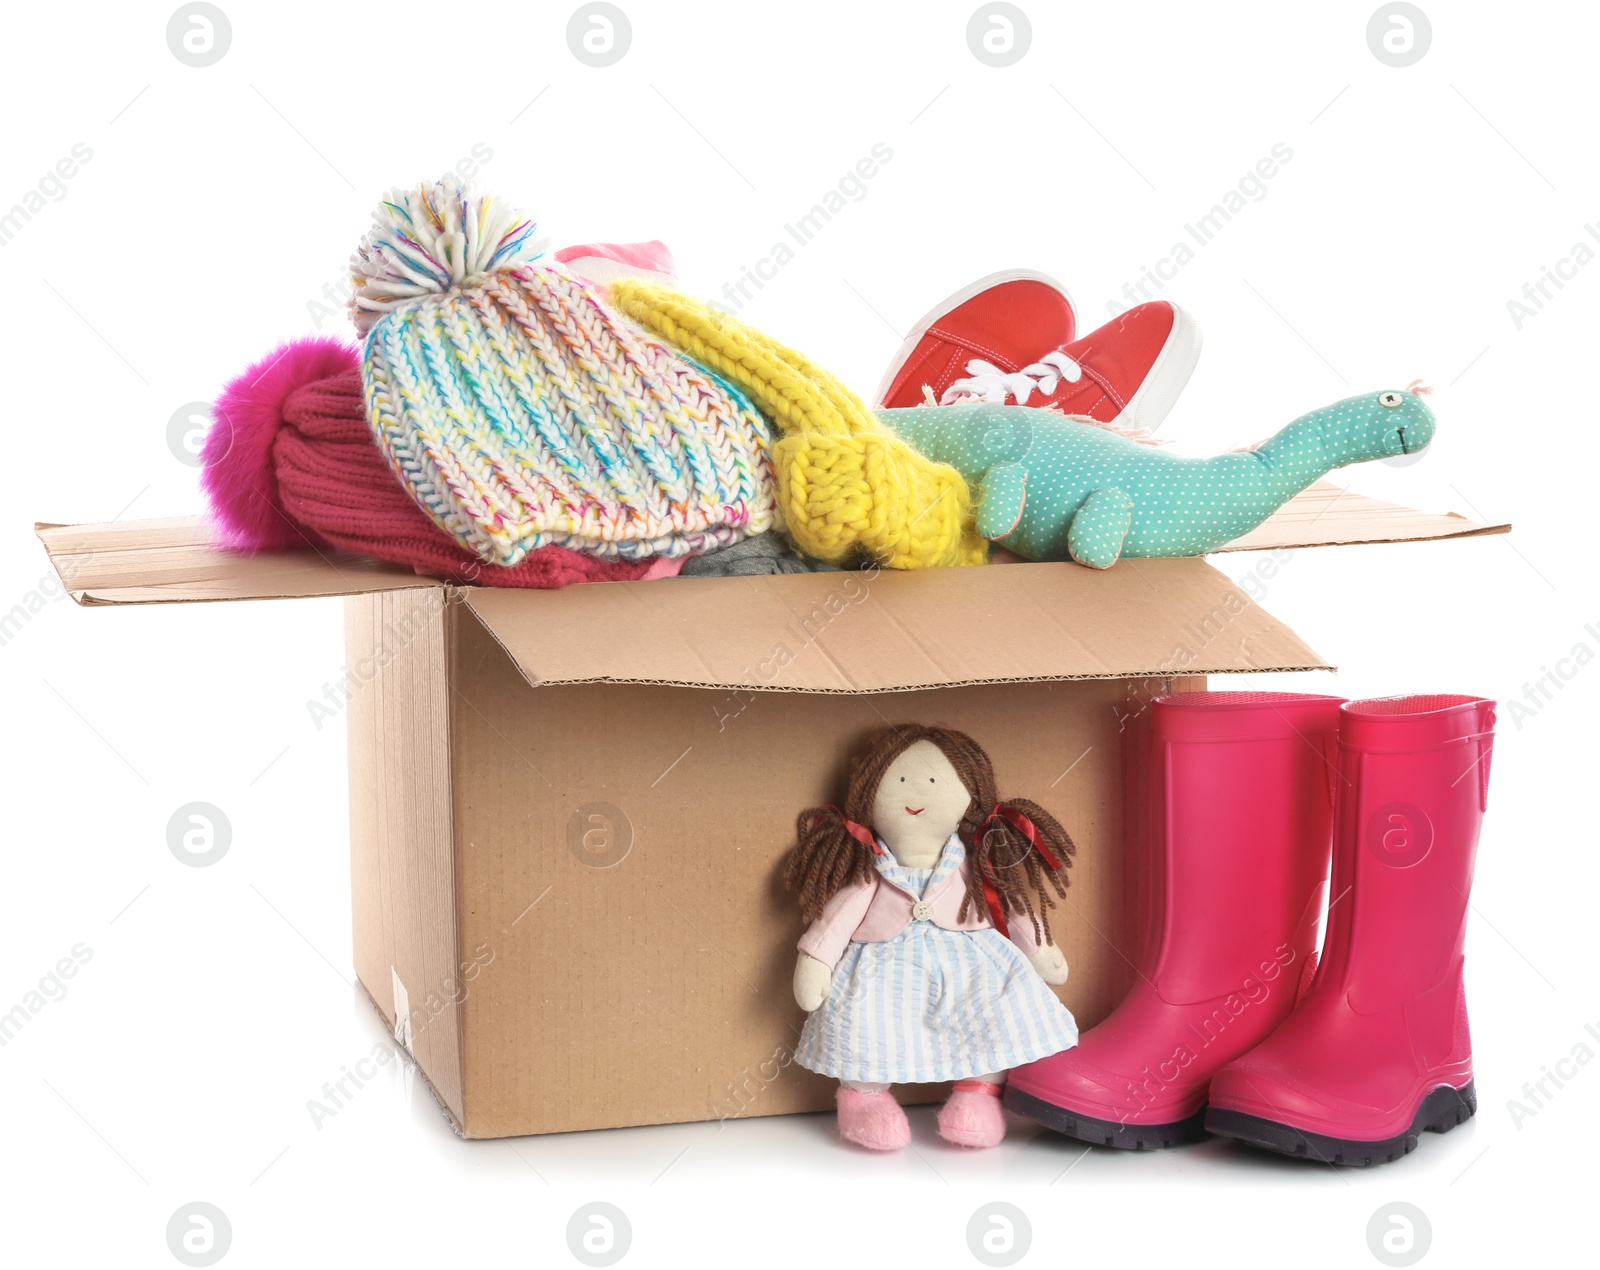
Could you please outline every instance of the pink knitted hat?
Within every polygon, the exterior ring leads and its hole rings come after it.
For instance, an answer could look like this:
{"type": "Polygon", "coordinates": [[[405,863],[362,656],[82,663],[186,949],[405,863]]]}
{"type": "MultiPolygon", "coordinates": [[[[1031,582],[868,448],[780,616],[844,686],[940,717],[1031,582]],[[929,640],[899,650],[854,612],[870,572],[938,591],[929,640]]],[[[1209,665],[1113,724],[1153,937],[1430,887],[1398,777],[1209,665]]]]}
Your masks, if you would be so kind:
{"type": "Polygon", "coordinates": [[[530,552],[513,568],[483,563],[432,522],[411,498],[378,449],[366,416],[357,351],[344,341],[318,336],[285,343],[230,382],[215,403],[214,418],[202,452],[202,482],[223,544],[250,553],[308,548],[339,548],[411,567],[421,574],[457,583],[505,587],[552,588],[583,581],[634,580],[660,571],[654,560],[602,560],[550,544],[530,552]]]}

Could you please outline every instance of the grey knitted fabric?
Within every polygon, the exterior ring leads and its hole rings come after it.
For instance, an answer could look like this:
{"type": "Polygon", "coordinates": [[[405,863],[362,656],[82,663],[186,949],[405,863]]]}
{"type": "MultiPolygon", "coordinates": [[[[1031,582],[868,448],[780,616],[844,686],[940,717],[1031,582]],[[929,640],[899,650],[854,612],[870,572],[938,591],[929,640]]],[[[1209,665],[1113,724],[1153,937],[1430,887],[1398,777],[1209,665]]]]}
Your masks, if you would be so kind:
{"type": "Polygon", "coordinates": [[[836,566],[812,559],[799,553],[789,542],[776,532],[766,532],[714,551],[691,557],[682,568],[679,577],[725,577],[799,573],[838,570],[836,566]]]}

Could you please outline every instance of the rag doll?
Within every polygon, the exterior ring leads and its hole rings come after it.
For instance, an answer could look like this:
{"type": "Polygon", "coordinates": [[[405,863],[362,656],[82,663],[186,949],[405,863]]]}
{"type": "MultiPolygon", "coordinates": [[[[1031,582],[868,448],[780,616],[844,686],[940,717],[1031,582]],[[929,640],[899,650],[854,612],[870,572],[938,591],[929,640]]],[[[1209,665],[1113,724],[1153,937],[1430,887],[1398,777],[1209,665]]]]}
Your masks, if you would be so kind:
{"type": "Polygon", "coordinates": [[[903,724],[875,737],[852,774],[844,805],[809,808],[798,817],[798,844],[785,860],[785,883],[798,894],[805,929],[793,984],[797,1003],[808,1013],[795,1061],[840,1082],[837,1098],[840,1135],[873,1150],[893,1150],[910,1142],[908,1119],[888,1089],[891,1083],[955,1082],[937,1120],[942,1138],[965,1147],[993,1146],[1005,1136],[1000,1099],[1007,1069],[1075,1046],[1078,1034],[1074,1018],[1047,985],[1065,983],[1069,966],[1049,934],[1048,913],[1065,891],[1073,842],[1056,818],[1029,799],[999,800],[991,759],[970,736],[945,728],[903,724]]]}

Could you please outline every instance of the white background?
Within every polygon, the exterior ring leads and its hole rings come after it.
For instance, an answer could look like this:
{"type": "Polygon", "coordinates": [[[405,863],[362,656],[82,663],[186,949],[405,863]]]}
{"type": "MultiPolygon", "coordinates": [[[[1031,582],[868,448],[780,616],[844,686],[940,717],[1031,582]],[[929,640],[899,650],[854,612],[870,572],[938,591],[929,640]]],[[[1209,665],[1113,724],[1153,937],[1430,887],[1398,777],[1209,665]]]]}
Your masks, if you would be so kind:
{"type": "Polygon", "coordinates": [[[1017,1121],[1004,1148],[962,1155],[936,1141],[929,1110],[913,1113],[916,1149],[882,1159],[844,1149],[825,1116],[465,1144],[393,1062],[335,1117],[314,1126],[305,1104],[385,1036],[350,972],[343,728],[313,726],[305,703],[341,672],[339,601],[81,611],[58,597],[30,524],[198,512],[196,473],[168,449],[168,420],[283,338],[312,331],[380,192],[492,150],[479,178],[543,219],[557,241],[666,239],[690,288],[715,296],[880,141],[894,158],[742,314],[870,392],[903,330],[944,293],[989,270],[1026,264],[1064,279],[1089,325],[1279,141],[1294,158],[1165,290],[1201,321],[1206,353],[1164,432],[1203,452],[1256,438],[1328,400],[1425,376],[1438,388],[1439,440],[1419,463],[1347,472],[1356,488],[1419,506],[1517,522],[1512,538],[1294,553],[1264,601],[1343,671],[1302,685],[1352,695],[1443,689],[1513,699],[1579,642],[1600,650],[1590,541],[1597,441],[1593,389],[1600,264],[1587,265],[1519,329],[1506,306],[1600,219],[1592,86],[1600,14],[1590,5],[1428,3],[1433,47],[1408,69],[1380,64],[1364,35],[1373,3],[1066,5],[1027,0],[1033,46],[1011,69],[980,65],[964,38],[973,3],[764,5],[626,1],[633,45],[612,68],[580,65],[564,38],[569,5],[224,3],[233,42],[215,66],[187,67],[166,46],[167,4],[20,5],[5,18],[0,209],[16,201],[80,141],[94,156],[1,251],[7,483],[0,604],[38,610],[2,644],[8,828],[0,893],[0,1013],[18,1003],[75,944],[93,957],[0,1053],[5,1105],[0,1201],[8,1265],[171,1266],[166,1220],[193,1199],[221,1206],[234,1230],[225,1265],[570,1265],[565,1223],[582,1202],[615,1202],[633,1225],[629,1266],[899,1261],[971,1266],[965,1223],[979,1204],[1005,1198],[1030,1217],[1033,1266],[1165,1258],[1195,1264],[1375,1265],[1364,1231],[1379,1205],[1406,1200],[1430,1218],[1433,1266],[1589,1259],[1599,1063],[1516,1126],[1506,1104],[1600,1024],[1593,946],[1596,671],[1584,666],[1546,705],[1502,719],[1467,952],[1480,1116],[1382,1170],[1341,1172],[1214,1143],[1155,1155],[1090,1152],[1017,1121]],[[234,841],[217,866],[188,868],[167,851],[167,818],[192,799],[224,808],[234,841]]]}

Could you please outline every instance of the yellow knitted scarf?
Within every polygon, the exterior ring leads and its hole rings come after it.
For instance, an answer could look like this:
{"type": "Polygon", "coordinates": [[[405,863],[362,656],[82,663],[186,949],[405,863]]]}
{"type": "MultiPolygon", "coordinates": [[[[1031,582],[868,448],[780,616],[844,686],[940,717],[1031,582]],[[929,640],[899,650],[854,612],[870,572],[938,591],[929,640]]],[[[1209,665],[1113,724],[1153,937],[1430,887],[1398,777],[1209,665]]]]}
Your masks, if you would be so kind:
{"type": "Polygon", "coordinates": [[[831,374],[752,327],[693,298],[647,281],[622,279],[609,284],[610,302],[648,331],[740,386],[783,435],[773,449],[779,500],[791,537],[806,554],[835,564],[862,554],[897,569],[985,563],[989,544],[975,532],[971,495],[964,479],[955,469],[922,456],[877,419],[858,397],[831,374]]]}

